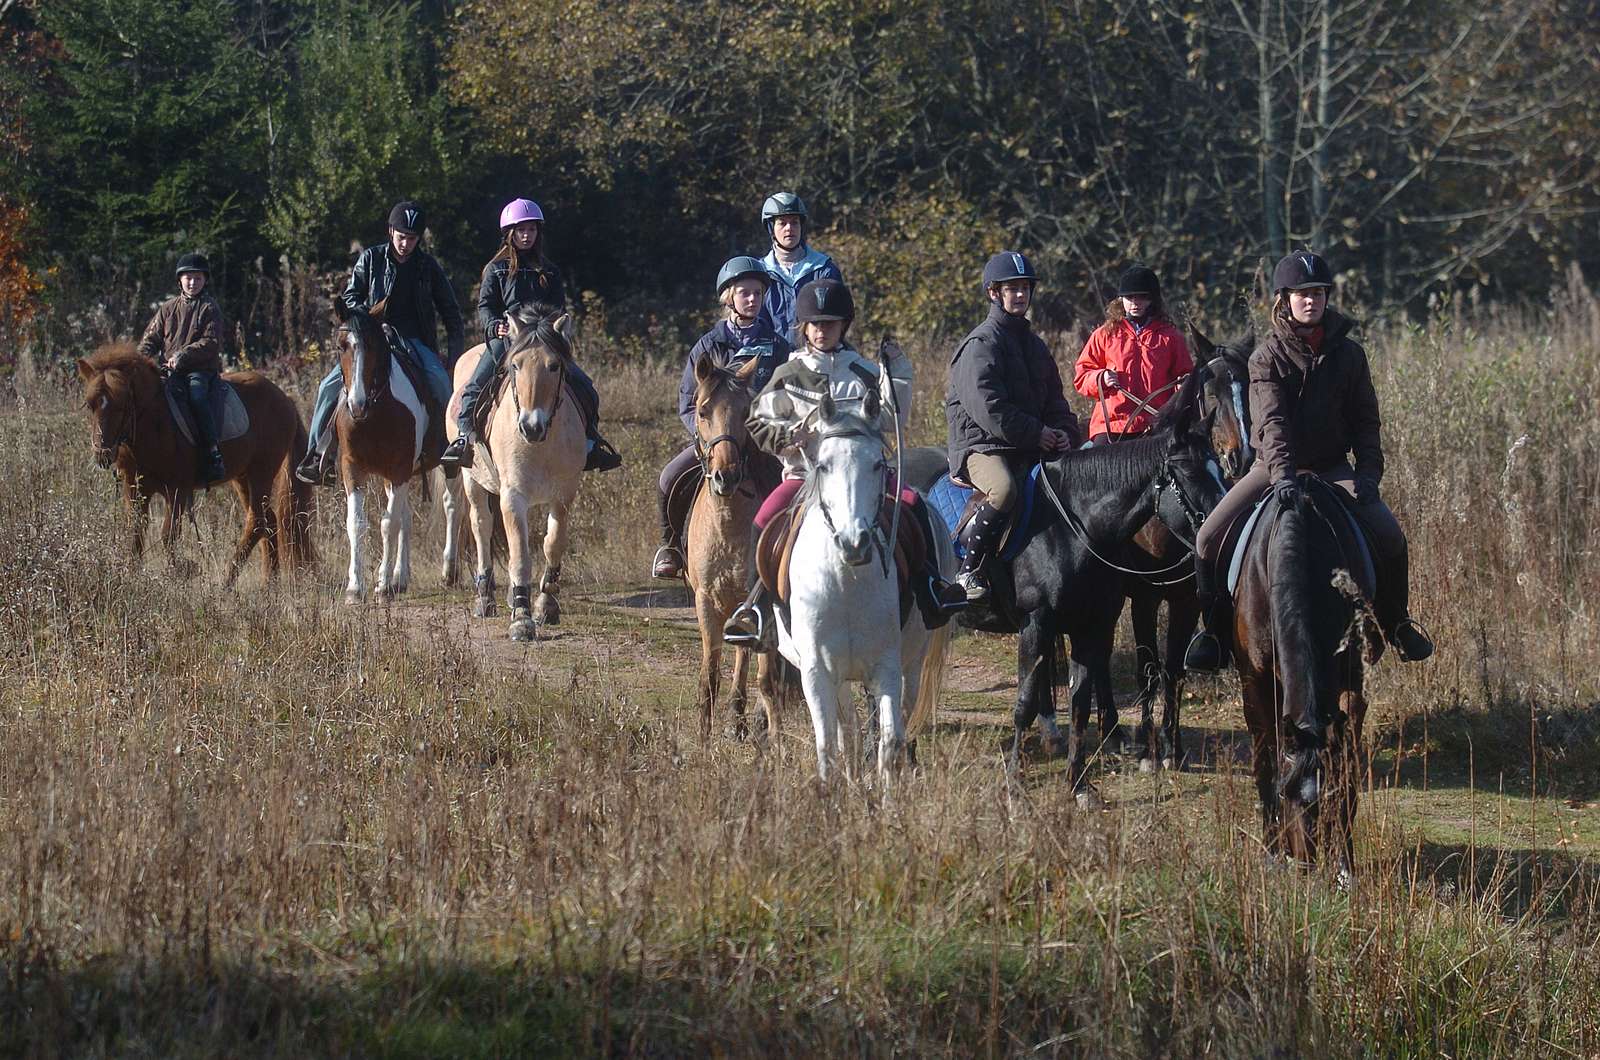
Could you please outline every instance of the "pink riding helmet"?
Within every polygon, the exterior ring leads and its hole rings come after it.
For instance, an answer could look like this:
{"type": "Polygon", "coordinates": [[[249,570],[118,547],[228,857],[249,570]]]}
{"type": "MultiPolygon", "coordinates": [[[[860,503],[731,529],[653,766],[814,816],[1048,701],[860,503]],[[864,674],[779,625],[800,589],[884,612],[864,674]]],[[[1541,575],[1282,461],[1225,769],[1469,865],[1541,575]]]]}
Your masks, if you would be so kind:
{"type": "Polygon", "coordinates": [[[507,204],[502,210],[500,216],[500,226],[502,230],[509,228],[526,221],[544,222],[544,216],[538,204],[529,199],[523,198],[518,198],[507,204]]]}

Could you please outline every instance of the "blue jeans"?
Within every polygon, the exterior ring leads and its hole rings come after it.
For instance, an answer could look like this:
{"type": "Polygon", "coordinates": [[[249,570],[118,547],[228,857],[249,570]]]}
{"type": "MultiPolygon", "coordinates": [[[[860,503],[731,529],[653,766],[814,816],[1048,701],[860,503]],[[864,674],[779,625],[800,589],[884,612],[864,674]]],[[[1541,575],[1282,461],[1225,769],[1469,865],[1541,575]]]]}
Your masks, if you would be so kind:
{"type": "MultiPolygon", "coordinates": [[[[341,367],[335,365],[319,386],[309,431],[311,445],[318,453],[325,454],[331,437],[332,420],[343,386],[341,367]]],[[[406,339],[413,355],[422,367],[430,390],[442,409],[447,407],[452,393],[451,379],[437,354],[425,344],[415,339],[406,339]]]]}

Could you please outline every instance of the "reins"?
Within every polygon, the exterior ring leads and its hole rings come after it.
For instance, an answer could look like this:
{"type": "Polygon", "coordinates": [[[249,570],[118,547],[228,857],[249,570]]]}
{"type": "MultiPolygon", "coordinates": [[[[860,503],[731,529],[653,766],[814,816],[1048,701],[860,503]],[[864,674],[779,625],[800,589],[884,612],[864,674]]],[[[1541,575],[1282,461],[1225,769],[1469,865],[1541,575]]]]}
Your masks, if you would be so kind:
{"type": "MultiPolygon", "coordinates": [[[[1094,558],[1115,571],[1144,578],[1157,587],[1178,584],[1194,576],[1192,553],[1167,566],[1153,570],[1141,570],[1120,565],[1105,557],[1096,549],[1080,519],[1064,505],[1050,480],[1047,467],[1041,460],[1039,478],[1046,494],[1064,522],[1094,558]],[[1187,567],[1187,572],[1168,581],[1156,580],[1176,573],[1187,567]]],[[[1163,467],[1165,474],[1171,474],[1170,466],[1164,463],[1163,467]]],[[[1182,496],[1175,482],[1173,488],[1182,496]]]]}

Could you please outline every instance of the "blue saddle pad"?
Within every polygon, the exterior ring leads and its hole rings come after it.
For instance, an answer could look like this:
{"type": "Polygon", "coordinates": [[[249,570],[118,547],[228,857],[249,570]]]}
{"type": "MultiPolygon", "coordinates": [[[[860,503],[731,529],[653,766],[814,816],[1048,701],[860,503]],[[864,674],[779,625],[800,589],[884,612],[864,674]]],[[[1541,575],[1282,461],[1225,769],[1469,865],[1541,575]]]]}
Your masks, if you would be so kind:
{"type": "MultiPolygon", "coordinates": [[[[927,501],[941,516],[951,531],[954,550],[957,558],[964,558],[965,552],[957,533],[958,524],[974,491],[972,488],[955,484],[948,471],[936,481],[927,493],[927,501]]],[[[1020,497],[1016,515],[1000,553],[1000,558],[1008,563],[1020,553],[1032,536],[1032,514],[1036,494],[1037,480],[1041,465],[1035,463],[1020,485],[1020,497]]]]}

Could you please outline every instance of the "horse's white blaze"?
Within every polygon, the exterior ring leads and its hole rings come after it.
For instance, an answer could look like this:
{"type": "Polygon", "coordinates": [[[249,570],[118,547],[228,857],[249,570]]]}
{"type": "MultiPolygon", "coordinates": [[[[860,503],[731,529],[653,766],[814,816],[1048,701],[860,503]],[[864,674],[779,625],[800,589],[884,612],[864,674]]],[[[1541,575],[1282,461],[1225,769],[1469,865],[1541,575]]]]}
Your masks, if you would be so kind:
{"type": "Polygon", "coordinates": [[[419,465],[426,425],[426,416],[423,405],[405,372],[398,363],[394,362],[391,354],[391,365],[390,388],[396,399],[405,407],[412,417],[414,426],[414,442],[412,464],[414,468],[419,465]]]}
{"type": "Polygon", "coordinates": [[[367,527],[364,503],[364,487],[358,486],[347,494],[347,534],[349,542],[350,560],[346,591],[364,596],[365,588],[363,553],[363,543],[367,527]]]}

